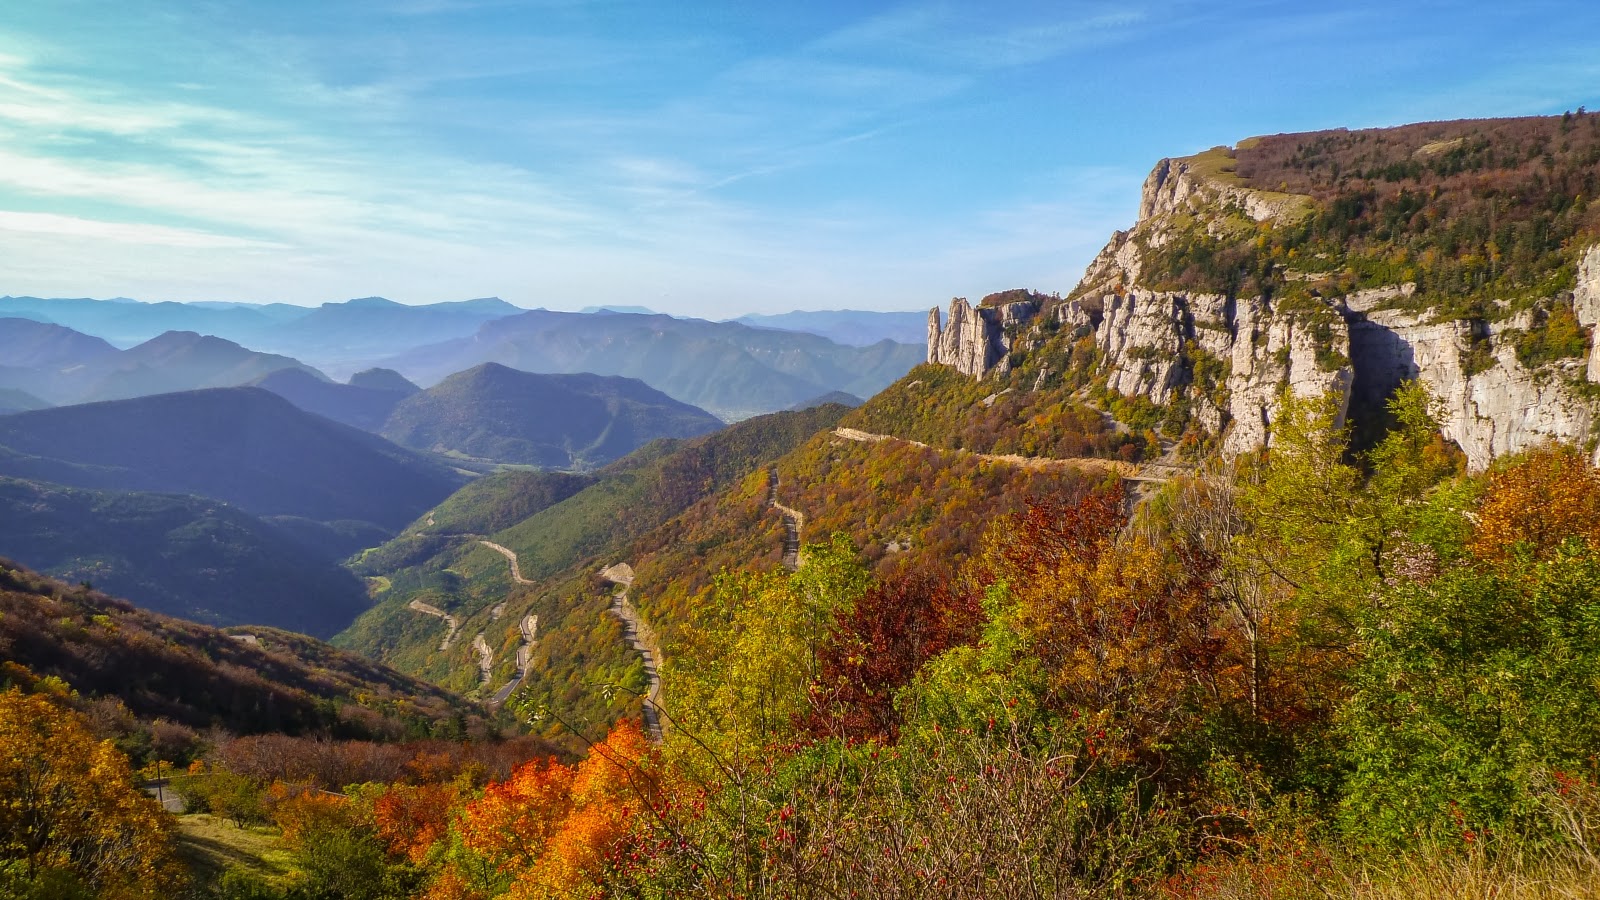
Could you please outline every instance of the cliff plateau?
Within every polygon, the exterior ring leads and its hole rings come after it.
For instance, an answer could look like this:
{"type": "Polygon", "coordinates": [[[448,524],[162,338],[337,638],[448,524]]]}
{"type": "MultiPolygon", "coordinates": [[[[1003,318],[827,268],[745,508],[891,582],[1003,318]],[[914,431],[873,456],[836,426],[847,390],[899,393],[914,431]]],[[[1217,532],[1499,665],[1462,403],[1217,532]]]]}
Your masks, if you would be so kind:
{"type": "MultiPolygon", "coordinates": [[[[1367,265],[1354,250],[1346,260],[1324,252],[1303,263],[1292,253],[1259,251],[1284,235],[1315,233],[1354,187],[1310,184],[1308,194],[1260,190],[1235,172],[1242,153],[1259,142],[1308,136],[1277,136],[1158,164],[1144,184],[1138,221],[1129,231],[1117,231],[1067,298],[1030,297],[974,306],[957,297],[942,327],[937,307],[928,318],[928,361],[979,378],[1004,379],[1016,365],[1039,371],[1021,382],[1039,390],[1077,354],[1093,353],[1093,385],[1076,389],[1085,398],[1101,387],[1112,396],[1144,398],[1159,408],[1183,404],[1189,428],[1203,432],[1227,455],[1269,445],[1278,398],[1285,389],[1302,398],[1331,394],[1358,429],[1379,425],[1385,400],[1404,379],[1420,379],[1438,400],[1443,435],[1462,447],[1470,468],[1481,471],[1496,457],[1555,439],[1591,448],[1600,414],[1600,347],[1593,330],[1600,322],[1600,243],[1580,226],[1547,279],[1531,289],[1496,294],[1492,285],[1475,291],[1419,290],[1416,281],[1376,285],[1356,275],[1367,265]],[[1224,291],[1197,290],[1182,283],[1227,252],[1235,270],[1223,273],[1224,291]],[[1563,343],[1547,336],[1572,324],[1563,343]]],[[[1425,244],[1434,225],[1424,217],[1390,230],[1389,247],[1425,244]]],[[[1433,134],[1410,125],[1388,141],[1423,145],[1433,134]]],[[[1382,191],[1360,194],[1373,209],[1383,209],[1382,191]]],[[[1449,171],[1435,179],[1449,185],[1449,171]]]]}

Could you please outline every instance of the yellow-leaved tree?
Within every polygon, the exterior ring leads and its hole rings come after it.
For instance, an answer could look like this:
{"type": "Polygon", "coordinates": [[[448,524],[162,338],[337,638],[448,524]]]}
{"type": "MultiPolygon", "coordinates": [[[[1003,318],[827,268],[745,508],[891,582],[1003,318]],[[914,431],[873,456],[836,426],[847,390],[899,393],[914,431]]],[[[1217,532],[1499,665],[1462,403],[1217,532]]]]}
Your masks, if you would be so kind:
{"type": "Polygon", "coordinates": [[[0,894],[23,897],[90,895],[110,900],[170,896],[183,875],[174,855],[173,823],[156,801],[136,787],[127,758],[108,741],[95,740],[82,716],[47,694],[25,694],[14,688],[0,692],[0,894]]]}

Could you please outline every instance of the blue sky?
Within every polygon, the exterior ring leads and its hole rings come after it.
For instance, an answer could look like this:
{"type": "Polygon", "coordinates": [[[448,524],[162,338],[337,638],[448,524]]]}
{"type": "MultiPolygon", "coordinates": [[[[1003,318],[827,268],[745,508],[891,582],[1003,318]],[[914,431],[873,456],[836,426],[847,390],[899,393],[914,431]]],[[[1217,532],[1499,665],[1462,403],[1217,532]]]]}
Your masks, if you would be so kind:
{"type": "Polygon", "coordinates": [[[1015,286],[1067,292],[1112,229],[1132,224],[1140,182],[1155,161],[1261,133],[1600,107],[1600,4],[1396,2],[907,3],[661,3],[469,0],[18,2],[0,5],[0,294],[311,303],[376,294],[411,303],[496,295],[527,307],[627,303],[710,317],[805,308],[913,309],[1015,286]]]}

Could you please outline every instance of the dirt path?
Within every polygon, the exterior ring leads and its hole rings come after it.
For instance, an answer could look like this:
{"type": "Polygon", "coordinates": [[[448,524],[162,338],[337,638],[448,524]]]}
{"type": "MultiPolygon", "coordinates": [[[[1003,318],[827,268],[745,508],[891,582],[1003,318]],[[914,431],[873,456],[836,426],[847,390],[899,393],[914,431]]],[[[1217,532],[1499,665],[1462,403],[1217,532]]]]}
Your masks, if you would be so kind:
{"type": "Polygon", "coordinates": [[[610,612],[622,622],[624,640],[643,656],[647,690],[643,705],[643,717],[646,731],[652,741],[660,743],[664,736],[660,718],[662,686],[660,674],[661,655],[658,638],[627,597],[634,579],[634,572],[627,563],[618,563],[601,571],[601,576],[619,587],[613,598],[610,612]]]}
{"type": "Polygon", "coordinates": [[[503,705],[521,685],[527,677],[532,649],[537,640],[538,616],[530,614],[524,617],[519,624],[522,641],[517,650],[516,659],[516,675],[491,698],[490,705],[496,707],[503,705]]]}
{"type": "Polygon", "coordinates": [[[1064,458],[1030,457],[1014,454],[989,454],[963,450],[949,450],[931,447],[923,442],[863,431],[852,428],[841,427],[834,430],[835,435],[846,440],[867,443],[898,442],[942,453],[972,456],[983,460],[1035,470],[1071,469],[1091,474],[1115,474],[1125,481],[1141,483],[1163,483],[1179,470],[1175,466],[1155,464],[1137,466],[1117,460],[1094,458],[1064,458]]]}
{"type": "Polygon", "coordinates": [[[768,505],[782,514],[785,531],[782,559],[783,565],[791,571],[797,570],[800,562],[801,536],[804,520],[803,513],[779,503],[777,497],[779,478],[776,467],[770,467],[769,472],[769,484],[768,505]]]}
{"type": "Polygon", "coordinates": [[[407,607],[417,612],[443,619],[447,625],[447,633],[439,647],[439,651],[447,651],[453,642],[460,627],[460,622],[457,617],[419,599],[413,599],[407,607]]]}
{"type": "Polygon", "coordinates": [[[519,584],[532,584],[533,582],[524,578],[520,572],[519,562],[516,553],[508,548],[491,541],[480,539],[479,543],[503,555],[508,560],[513,580],[519,584]]]}

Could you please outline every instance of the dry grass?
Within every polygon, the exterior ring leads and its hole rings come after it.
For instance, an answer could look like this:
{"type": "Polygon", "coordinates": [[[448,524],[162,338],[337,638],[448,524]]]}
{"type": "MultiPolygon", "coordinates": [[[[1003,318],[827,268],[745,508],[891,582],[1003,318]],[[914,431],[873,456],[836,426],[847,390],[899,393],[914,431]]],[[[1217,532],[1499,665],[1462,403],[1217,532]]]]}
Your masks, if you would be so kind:
{"type": "Polygon", "coordinates": [[[280,845],[278,829],[272,828],[238,827],[212,815],[193,814],[178,817],[178,835],[179,853],[194,875],[197,882],[208,885],[225,870],[243,870],[273,882],[281,882],[291,871],[288,852],[280,845]]]}
{"type": "Polygon", "coordinates": [[[1275,862],[1253,861],[1203,868],[1170,893],[1173,897],[1212,900],[1450,900],[1596,900],[1600,897],[1600,868],[1576,858],[1546,859],[1536,861],[1493,859],[1483,852],[1449,856],[1427,854],[1406,857],[1389,864],[1337,864],[1300,867],[1275,862]]]}

